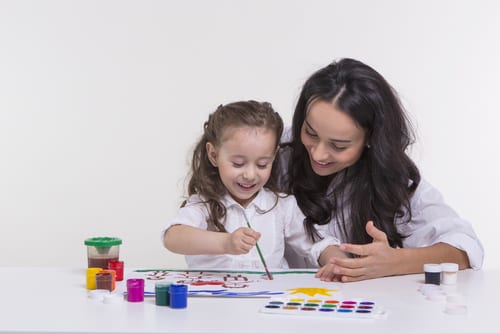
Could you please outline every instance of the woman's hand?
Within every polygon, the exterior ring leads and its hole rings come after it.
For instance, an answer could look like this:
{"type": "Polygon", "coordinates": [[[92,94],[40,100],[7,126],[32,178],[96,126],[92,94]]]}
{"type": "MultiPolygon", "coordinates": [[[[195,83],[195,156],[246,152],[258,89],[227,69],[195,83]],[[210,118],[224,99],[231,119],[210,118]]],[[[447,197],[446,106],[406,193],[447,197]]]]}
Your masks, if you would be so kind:
{"type": "Polygon", "coordinates": [[[245,254],[247,253],[255,246],[261,235],[260,233],[251,229],[247,227],[241,227],[236,230],[228,235],[226,246],[226,253],[234,255],[245,254]]]}
{"type": "Polygon", "coordinates": [[[360,256],[356,258],[348,258],[337,256],[330,257],[325,265],[319,269],[316,275],[323,281],[337,281],[348,282],[387,276],[395,274],[395,266],[397,266],[397,249],[391,247],[388,242],[386,234],[375,227],[372,221],[369,221],[366,226],[366,231],[373,239],[372,243],[363,245],[351,244],[341,244],[338,249],[346,253],[350,253],[360,256]]]}

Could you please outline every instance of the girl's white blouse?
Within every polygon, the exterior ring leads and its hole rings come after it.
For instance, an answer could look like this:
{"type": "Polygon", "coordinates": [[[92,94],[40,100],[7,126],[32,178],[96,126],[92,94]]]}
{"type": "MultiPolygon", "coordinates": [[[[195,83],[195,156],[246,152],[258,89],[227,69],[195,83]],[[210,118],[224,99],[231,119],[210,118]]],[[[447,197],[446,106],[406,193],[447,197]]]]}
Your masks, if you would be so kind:
{"type": "MultiPolygon", "coordinates": [[[[245,209],[227,194],[223,200],[227,209],[225,227],[230,233],[241,227],[247,226],[244,214],[246,215],[252,228],[262,234],[258,243],[269,270],[273,268],[279,269],[290,268],[284,256],[285,246],[291,249],[303,260],[307,263],[316,262],[311,251],[312,244],[308,240],[303,224],[304,216],[298,207],[294,196],[282,195],[273,209],[276,202],[276,194],[266,189],[262,189],[250,204],[245,209]]],[[[189,268],[209,268],[220,269],[225,268],[262,270],[263,266],[255,246],[248,254],[236,255],[186,255],[185,259],[189,268]]],[[[188,198],[186,205],[179,210],[175,218],[165,226],[165,231],[173,225],[182,224],[206,230],[208,229],[207,223],[208,211],[206,206],[198,195],[193,195],[188,198]]],[[[332,238],[331,243],[336,241],[332,238]]]]}

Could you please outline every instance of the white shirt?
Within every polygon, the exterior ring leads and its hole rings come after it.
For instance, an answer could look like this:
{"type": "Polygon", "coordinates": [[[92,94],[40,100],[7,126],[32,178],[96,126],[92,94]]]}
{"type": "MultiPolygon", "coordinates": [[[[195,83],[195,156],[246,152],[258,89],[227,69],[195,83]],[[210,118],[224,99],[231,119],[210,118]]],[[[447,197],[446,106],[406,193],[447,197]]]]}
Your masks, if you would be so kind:
{"type": "MultiPolygon", "coordinates": [[[[241,227],[247,226],[244,214],[248,217],[252,229],[261,233],[258,244],[269,269],[281,269],[289,267],[284,255],[285,245],[294,251],[306,262],[315,262],[311,252],[312,243],[308,239],[303,224],[304,216],[298,207],[294,196],[280,197],[276,206],[272,208],[276,201],[276,194],[266,189],[262,189],[248,206],[244,208],[228,195],[224,196],[223,203],[227,210],[226,215],[225,228],[230,233],[241,227]],[[262,214],[261,211],[269,211],[262,214]]],[[[209,268],[258,269],[262,270],[263,266],[255,246],[249,253],[240,255],[186,255],[185,259],[189,268],[209,268]]],[[[185,206],[180,209],[176,217],[165,227],[165,231],[173,225],[182,224],[202,229],[207,230],[207,223],[208,211],[206,205],[202,203],[202,199],[198,194],[189,197],[185,206]]]]}
{"type": "MultiPolygon", "coordinates": [[[[422,179],[411,199],[410,203],[412,211],[412,217],[411,221],[407,223],[403,222],[403,218],[396,219],[396,226],[397,230],[402,236],[409,236],[403,239],[403,248],[409,248],[424,247],[439,243],[446,243],[466,252],[468,256],[470,264],[473,269],[480,269],[483,263],[484,253],[483,247],[469,222],[460,218],[456,212],[446,204],[438,190],[422,179]]],[[[331,244],[332,238],[336,239],[336,245],[347,241],[342,239],[343,236],[335,219],[332,219],[331,223],[324,225],[316,226],[322,236],[328,237],[313,246],[312,254],[318,254],[319,250],[325,247],[324,242],[331,244]]],[[[347,227],[350,221],[346,221],[347,227]]]]}
{"type": "MultiPolygon", "coordinates": [[[[478,270],[483,266],[484,250],[482,245],[469,222],[459,217],[453,209],[445,203],[439,191],[422,179],[412,197],[410,203],[412,214],[411,222],[404,223],[404,217],[395,221],[397,230],[401,235],[409,237],[403,239],[403,247],[408,248],[424,247],[439,243],[446,243],[467,253],[471,267],[478,270]]],[[[336,219],[332,219],[331,223],[324,225],[316,225],[318,232],[326,238],[312,246],[311,253],[313,257],[317,259],[322,249],[331,244],[340,244],[349,240],[343,240],[336,219]]],[[[293,255],[286,255],[290,265],[297,267],[303,266],[302,259],[296,260],[293,255]]],[[[291,132],[288,128],[281,140],[286,141],[290,139],[291,132]]],[[[346,225],[346,231],[351,229],[346,225]]],[[[348,218],[346,224],[349,224],[348,218]]]]}

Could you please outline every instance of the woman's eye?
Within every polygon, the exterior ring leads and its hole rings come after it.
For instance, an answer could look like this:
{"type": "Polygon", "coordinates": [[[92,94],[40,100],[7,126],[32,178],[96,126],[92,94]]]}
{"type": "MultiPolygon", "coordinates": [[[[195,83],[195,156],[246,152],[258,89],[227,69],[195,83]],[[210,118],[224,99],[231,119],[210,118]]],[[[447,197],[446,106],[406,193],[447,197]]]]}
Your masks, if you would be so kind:
{"type": "Polygon", "coordinates": [[[332,148],[337,151],[342,151],[348,148],[346,147],[341,147],[334,144],[331,144],[332,148]]]}
{"type": "Polygon", "coordinates": [[[309,129],[305,129],[305,131],[308,136],[316,138],[317,136],[316,134],[311,132],[309,129]]]}

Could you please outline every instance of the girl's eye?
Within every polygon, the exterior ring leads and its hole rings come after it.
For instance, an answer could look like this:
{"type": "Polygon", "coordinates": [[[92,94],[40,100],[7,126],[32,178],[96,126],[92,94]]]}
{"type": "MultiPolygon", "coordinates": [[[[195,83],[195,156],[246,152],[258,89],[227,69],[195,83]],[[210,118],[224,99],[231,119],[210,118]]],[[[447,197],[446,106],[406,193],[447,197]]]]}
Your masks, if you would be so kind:
{"type": "Polygon", "coordinates": [[[242,166],[245,164],[241,163],[237,163],[233,162],[233,167],[238,168],[244,167],[242,166]]]}
{"type": "Polygon", "coordinates": [[[260,169],[265,169],[269,166],[266,164],[264,165],[258,165],[256,166],[260,169]]]}

